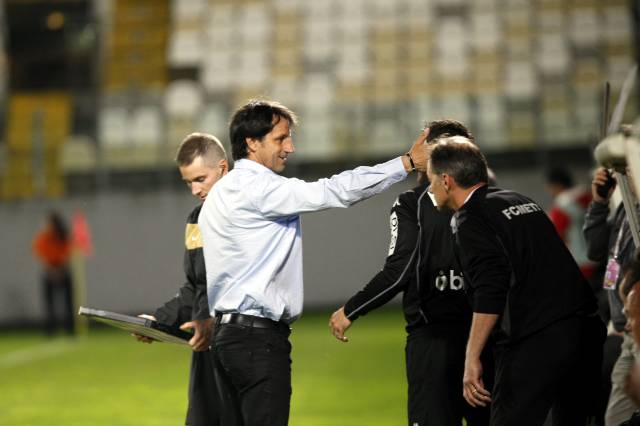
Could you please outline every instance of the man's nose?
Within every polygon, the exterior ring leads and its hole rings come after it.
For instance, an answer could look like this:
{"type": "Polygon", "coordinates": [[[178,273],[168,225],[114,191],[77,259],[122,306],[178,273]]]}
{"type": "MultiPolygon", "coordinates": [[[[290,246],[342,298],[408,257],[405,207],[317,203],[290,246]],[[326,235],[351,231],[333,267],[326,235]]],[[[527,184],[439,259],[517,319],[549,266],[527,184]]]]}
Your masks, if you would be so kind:
{"type": "Polygon", "coordinates": [[[285,152],[290,153],[296,152],[295,151],[294,145],[292,139],[287,139],[284,144],[284,148],[285,152]]]}
{"type": "Polygon", "coordinates": [[[199,185],[193,184],[192,183],[191,188],[192,195],[196,196],[200,193],[200,189],[199,185]]]}

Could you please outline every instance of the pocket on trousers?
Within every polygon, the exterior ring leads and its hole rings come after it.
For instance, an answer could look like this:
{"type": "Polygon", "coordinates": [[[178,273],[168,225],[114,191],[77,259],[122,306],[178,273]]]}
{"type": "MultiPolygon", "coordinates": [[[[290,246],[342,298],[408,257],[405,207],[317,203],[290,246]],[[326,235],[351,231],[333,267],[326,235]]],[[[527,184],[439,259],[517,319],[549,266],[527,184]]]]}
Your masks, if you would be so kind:
{"type": "Polygon", "coordinates": [[[243,390],[251,385],[253,378],[252,352],[245,348],[236,348],[232,349],[222,348],[216,348],[215,352],[221,366],[237,391],[242,392],[243,390]]]}
{"type": "Polygon", "coordinates": [[[253,378],[253,357],[249,341],[248,333],[247,329],[241,326],[233,325],[224,325],[218,332],[215,337],[213,348],[215,355],[218,360],[219,364],[235,388],[239,392],[251,385],[253,378]]]}

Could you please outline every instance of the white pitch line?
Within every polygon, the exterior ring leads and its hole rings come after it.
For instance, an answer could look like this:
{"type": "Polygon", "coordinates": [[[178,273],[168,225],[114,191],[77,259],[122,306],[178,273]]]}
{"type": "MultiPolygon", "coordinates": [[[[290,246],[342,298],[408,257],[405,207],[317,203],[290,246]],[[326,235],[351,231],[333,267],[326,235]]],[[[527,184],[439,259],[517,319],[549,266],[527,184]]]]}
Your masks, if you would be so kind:
{"type": "Polygon", "coordinates": [[[58,355],[67,351],[76,346],[76,342],[71,340],[59,340],[61,341],[48,342],[11,352],[1,357],[0,358],[0,368],[10,368],[47,358],[58,355]]]}

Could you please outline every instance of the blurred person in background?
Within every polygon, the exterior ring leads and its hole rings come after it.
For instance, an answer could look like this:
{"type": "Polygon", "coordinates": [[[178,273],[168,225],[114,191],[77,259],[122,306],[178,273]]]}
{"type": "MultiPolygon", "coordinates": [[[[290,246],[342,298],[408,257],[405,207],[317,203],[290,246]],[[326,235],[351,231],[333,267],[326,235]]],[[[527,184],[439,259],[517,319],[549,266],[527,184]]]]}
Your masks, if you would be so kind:
{"type": "MultiPolygon", "coordinates": [[[[198,217],[203,204],[199,204],[188,217],[185,232],[185,249],[183,265],[186,281],[175,296],[156,310],[153,316],[141,315],[173,328],[185,330],[194,329],[194,335],[189,344],[193,350],[190,373],[189,388],[189,403],[186,418],[186,425],[201,426],[219,426],[235,425],[235,414],[232,410],[222,409],[223,406],[231,406],[227,388],[219,374],[214,358],[208,354],[213,330],[213,319],[210,315],[206,291],[206,277],[202,246],[202,239],[198,225],[198,217]]],[[[183,180],[189,188],[193,196],[203,202],[211,189],[229,170],[226,153],[221,143],[215,136],[201,133],[192,133],[185,138],[179,147],[176,160],[183,180]]],[[[153,339],[133,334],[139,342],[151,343],[153,339]]]]}
{"type": "Polygon", "coordinates": [[[465,288],[471,299],[473,315],[466,351],[463,385],[464,398],[473,406],[491,404],[491,424],[496,426],[529,425],[542,425],[551,409],[553,425],[583,425],[595,415],[595,394],[600,385],[599,375],[605,328],[597,313],[595,297],[578,266],[547,216],[534,201],[515,192],[487,186],[488,178],[486,161],[479,148],[465,138],[456,136],[439,140],[432,148],[428,168],[430,188],[439,209],[447,208],[455,210],[451,223],[455,253],[464,274],[465,288]],[[490,392],[483,380],[482,352],[491,334],[493,335],[495,351],[495,384],[490,392]]]}
{"type": "Polygon", "coordinates": [[[291,361],[290,326],[302,313],[303,299],[302,241],[300,214],[337,207],[346,207],[380,193],[392,185],[405,179],[412,170],[425,171],[427,150],[423,144],[428,134],[423,131],[408,153],[387,162],[370,167],[361,167],[313,182],[280,176],[294,150],[292,130],[297,121],[295,114],[279,102],[264,100],[252,100],[233,113],[230,125],[230,137],[235,165],[233,170],[213,188],[203,206],[199,221],[203,238],[210,311],[216,315],[216,322],[213,349],[233,386],[245,426],[264,425],[283,426],[288,424],[291,392],[291,361]]]}
{"type": "MultiPolygon", "coordinates": [[[[629,333],[633,339],[636,345],[640,344],[640,251],[637,251],[633,262],[629,266],[625,273],[619,289],[620,296],[624,303],[625,311],[627,318],[627,323],[625,329],[625,333],[629,333]]],[[[629,397],[636,405],[640,405],[640,363],[637,358],[630,368],[628,375],[625,381],[625,391],[629,397]]],[[[640,425],[640,410],[635,410],[630,419],[621,424],[624,426],[636,426],[640,425]]]]}
{"type": "Polygon", "coordinates": [[[47,335],[52,335],[61,325],[67,334],[74,334],[74,313],[72,280],[69,265],[72,247],[72,243],[67,225],[59,212],[51,211],[48,215],[43,227],[35,236],[32,245],[33,253],[41,262],[43,267],[42,284],[46,315],[44,328],[47,335]],[[59,314],[63,317],[59,321],[59,314]]]}
{"type": "Polygon", "coordinates": [[[592,194],[593,200],[589,206],[585,220],[584,231],[589,259],[598,262],[606,262],[606,269],[602,286],[608,297],[610,312],[609,334],[603,351],[603,375],[610,378],[611,385],[605,415],[605,425],[616,426],[628,418],[638,407],[625,392],[625,382],[630,369],[638,355],[638,348],[629,334],[624,332],[627,319],[623,310],[623,303],[619,291],[623,276],[621,272],[628,268],[634,257],[635,247],[623,204],[618,205],[614,213],[610,219],[609,202],[615,187],[615,181],[608,170],[601,167],[596,170],[592,182],[592,194]]]}
{"type": "Polygon", "coordinates": [[[596,263],[590,261],[587,255],[586,242],[582,231],[584,223],[586,211],[592,199],[590,188],[575,185],[573,177],[566,167],[555,167],[548,171],[546,178],[547,182],[547,189],[552,199],[552,204],[548,214],[558,233],[569,249],[586,279],[590,281],[595,272],[596,263]]]}
{"type": "MultiPolygon", "coordinates": [[[[399,195],[391,208],[390,219],[391,241],[384,267],[364,288],[353,296],[331,316],[329,327],[338,340],[348,342],[345,333],[355,320],[392,300],[398,293],[403,292],[403,309],[406,322],[407,339],[405,348],[408,389],[408,425],[433,426],[461,424],[463,416],[469,425],[489,425],[489,410],[485,407],[472,407],[464,401],[462,394],[462,382],[465,346],[470,325],[471,309],[463,288],[463,276],[455,261],[450,224],[452,211],[438,211],[427,191],[429,183],[424,173],[418,175],[418,186],[399,195]]],[[[454,120],[439,120],[428,123],[429,135],[426,142],[432,142],[438,138],[458,135],[473,140],[473,136],[463,124],[454,120]]],[[[485,382],[492,383],[490,363],[486,361],[485,382]]]]}

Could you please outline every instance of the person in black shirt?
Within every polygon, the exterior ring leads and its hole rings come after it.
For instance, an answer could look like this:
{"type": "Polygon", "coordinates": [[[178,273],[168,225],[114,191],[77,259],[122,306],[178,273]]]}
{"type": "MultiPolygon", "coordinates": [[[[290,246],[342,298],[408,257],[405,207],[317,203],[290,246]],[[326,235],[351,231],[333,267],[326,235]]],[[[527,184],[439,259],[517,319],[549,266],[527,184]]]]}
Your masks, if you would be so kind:
{"type": "Polygon", "coordinates": [[[473,407],[491,402],[491,425],[542,425],[551,409],[553,423],[557,425],[584,424],[595,412],[600,379],[599,375],[605,329],[597,313],[597,305],[592,291],[554,227],[540,206],[527,197],[512,191],[487,187],[487,167],[485,158],[478,148],[464,137],[454,137],[441,140],[432,148],[428,171],[430,187],[439,209],[448,208],[455,211],[451,224],[457,258],[465,277],[465,288],[472,302],[473,318],[466,351],[463,392],[465,398],[473,407]],[[496,366],[495,383],[490,393],[482,379],[481,352],[492,332],[495,344],[496,366]]]}
{"type": "MultiPolygon", "coordinates": [[[[341,341],[347,341],[344,333],[357,318],[387,303],[399,293],[403,291],[403,308],[407,330],[406,357],[408,388],[408,424],[412,426],[461,424],[463,416],[469,425],[488,424],[488,409],[473,409],[462,399],[462,378],[464,362],[464,350],[472,312],[463,291],[463,276],[454,263],[453,243],[449,224],[452,212],[438,212],[427,190],[429,183],[421,173],[418,186],[401,194],[393,204],[390,215],[391,242],[384,267],[364,288],[352,297],[332,315],[329,325],[334,335],[341,341]]],[[[441,137],[458,135],[474,138],[462,123],[452,120],[438,120],[425,125],[429,130],[428,143],[441,137]]]]}
{"type": "MultiPolygon", "coordinates": [[[[202,239],[198,225],[198,219],[202,205],[201,203],[189,215],[185,231],[184,271],[186,276],[186,281],[175,296],[156,310],[153,316],[141,315],[173,328],[182,330],[193,329],[195,334],[188,343],[193,348],[189,386],[189,403],[186,419],[186,425],[228,426],[236,424],[236,413],[226,407],[232,406],[230,393],[209,350],[213,331],[213,319],[210,315],[206,287],[206,276],[202,245],[202,239]]],[[[193,196],[203,202],[214,184],[227,173],[229,167],[225,151],[219,140],[210,134],[192,133],[184,139],[178,150],[177,161],[182,178],[190,189],[193,196]]],[[[152,343],[150,338],[133,334],[139,342],[152,343]]]]}

